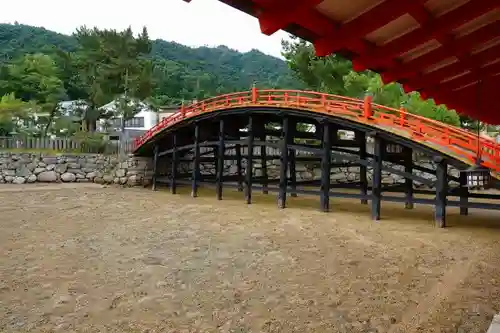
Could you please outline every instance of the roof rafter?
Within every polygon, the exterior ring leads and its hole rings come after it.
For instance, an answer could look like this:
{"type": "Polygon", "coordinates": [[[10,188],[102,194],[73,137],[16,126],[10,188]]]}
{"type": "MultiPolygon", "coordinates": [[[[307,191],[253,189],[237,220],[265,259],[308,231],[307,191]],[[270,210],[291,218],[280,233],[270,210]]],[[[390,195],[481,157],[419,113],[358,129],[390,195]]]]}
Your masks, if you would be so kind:
{"type": "Polygon", "coordinates": [[[408,88],[407,92],[414,90],[419,90],[427,86],[435,85],[444,80],[451,77],[456,74],[465,72],[474,68],[479,64],[486,63],[490,63],[500,57],[500,44],[487,49],[486,49],[471,56],[465,61],[461,60],[443,67],[424,75],[415,78],[407,83],[408,88]]]}
{"type": "Polygon", "coordinates": [[[408,12],[416,13],[423,9],[422,5],[428,0],[388,0],[379,4],[370,10],[362,14],[356,18],[345,24],[335,31],[328,32],[321,38],[313,42],[318,56],[325,56],[342,49],[347,48],[359,53],[369,48],[369,43],[362,38],[373,31],[374,31],[396,19],[408,12]]]}
{"type": "Polygon", "coordinates": [[[392,68],[380,74],[385,82],[391,82],[415,76],[421,71],[430,66],[441,62],[452,56],[459,56],[469,52],[475,46],[489,41],[498,36],[500,29],[500,21],[497,22],[479,29],[469,34],[454,40],[453,42],[448,43],[446,47],[442,46],[423,55],[407,62],[401,64],[397,67],[392,68]]]}
{"type": "Polygon", "coordinates": [[[358,71],[379,67],[384,65],[390,68],[394,58],[412,49],[433,39],[438,39],[443,37],[452,30],[459,27],[465,23],[478,17],[493,9],[500,8],[500,2],[497,0],[482,0],[479,2],[468,2],[455,9],[448,12],[437,18],[429,20],[425,25],[404,35],[399,37],[384,45],[368,51],[362,55],[353,59],[353,68],[358,71]]]}

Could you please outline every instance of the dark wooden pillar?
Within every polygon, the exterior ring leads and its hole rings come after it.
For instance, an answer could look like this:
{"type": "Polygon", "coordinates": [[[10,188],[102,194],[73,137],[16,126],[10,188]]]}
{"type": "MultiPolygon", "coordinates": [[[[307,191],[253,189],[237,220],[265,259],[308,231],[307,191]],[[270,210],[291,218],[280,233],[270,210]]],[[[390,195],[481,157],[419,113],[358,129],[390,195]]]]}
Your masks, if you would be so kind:
{"type": "Polygon", "coordinates": [[[320,202],[321,210],[325,212],[329,212],[329,200],[330,182],[331,160],[331,141],[330,124],[326,119],[323,124],[323,138],[322,142],[323,150],[321,164],[321,187],[320,202]]]}
{"type": "Polygon", "coordinates": [[[245,188],[245,199],[247,204],[251,204],[252,194],[252,187],[253,165],[254,141],[254,136],[253,119],[251,114],[248,119],[248,125],[247,148],[248,152],[247,157],[247,162],[245,178],[246,187],[245,188]]]}
{"type": "Polygon", "coordinates": [[[200,132],[198,123],[195,125],[194,136],[194,148],[193,146],[194,154],[193,160],[192,181],[192,187],[191,196],[193,197],[197,197],[198,193],[198,184],[200,173],[200,155],[199,136],[199,132],[200,132]]]}
{"type": "MultiPolygon", "coordinates": [[[[289,170],[290,194],[291,197],[297,197],[296,186],[296,150],[288,148],[289,156],[288,155],[289,170]]],[[[288,143],[289,145],[294,144],[294,139],[296,135],[297,131],[297,123],[295,119],[289,119],[289,132],[288,143]]]]}
{"type": "Polygon", "coordinates": [[[153,191],[156,191],[157,187],[158,166],[158,164],[159,145],[155,144],[154,148],[153,169],[152,188],[153,191]]]}
{"type": "MultiPolygon", "coordinates": [[[[404,190],[405,192],[405,209],[414,209],[413,180],[409,178],[405,178],[404,190]]],[[[405,172],[411,174],[413,173],[413,150],[409,147],[403,147],[403,151],[404,169],[405,172]]]]}
{"type": "Polygon", "coordinates": [[[172,141],[172,152],[171,169],[170,190],[172,194],[176,194],[176,188],[177,186],[176,182],[177,174],[178,163],[177,142],[177,134],[173,132],[172,141]]]}
{"type": "Polygon", "coordinates": [[[279,182],[278,203],[278,208],[285,208],[286,206],[287,179],[288,154],[289,129],[289,120],[287,116],[283,117],[282,128],[281,149],[280,166],[280,178],[279,182]]]}
{"type": "Polygon", "coordinates": [[[447,171],[447,165],[446,161],[441,157],[437,157],[433,160],[437,163],[436,168],[436,178],[437,176],[436,185],[436,193],[435,216],[435,223],[437,227],[442,228],[446,227],[446,202],[448,182],[447,171]]]}
{"type": "Polygon", "coordinates": [[[266,141],[265,124],[266,123],[263,123],[261,128],[262,130],[260,138],[264,145],[263,144],[260,148],[261,156],[261,168],[262,186],[262,190],[263,194],[268,194],[268,182],[267,161],[267,146],[265,145],[266,141]]]}
{"type": "MultiPolygon", "coordinates": [[[[360,164],[359,168],[360,174],[360,195],[365,196],[367,195],[368,191],[367,165],[360,164]]],[[[359,147],[359,158],[363,161],[367,161],[367,151],[366,132],[357,132],[359,147]]],[[[361,204],[368,204],[368,200],[365,198],[361,198],[361,204]]]]}
{"type": "Polygon", "coordinates": [[[464,215],[464,216],[468,215],[469,211],[467,205],[468,204],[469,190],[467,186],[467,174],[463,172],[461,172],[459,178],[460,176],[460,186],[459,190],[460,200],[460,215],[464,215]]]}
{"type": "Polygon", "coordinates": [[[215,179],[216,179],[218,168],[218,158],[219,152],[218,154],[219,149],[219,145],[217,144],[213,146],[212,147],[213,161],[213,165],[214,175],[215,179]]]}
{"type": "Polygon", "coordinates": [[[242,162],[241,145],[236,143],[235,148],[237,171],[237,180],[238,186],[237,188],[239,192],[242,192],[243,191],[242,174],[242,162]]]}
{"type": "Polygon", "coordinates": [[[217,152],[217,158],[216,181],[216,196],[217,200],[222,200],[223,186],[224,160],[225,153],[224,128],[224,120],[220,118],[219,125],[219,140],[217,152]]]}
{"type": "Polygon", "coordinates": [[[290,149],[289,152],[289,166],[290,170],[289,171],[290,177],[291,193],[291,197],[297,197],[296,186],[296,152],[294,149],[290,149]]]}
{"type": "Polygon", "coordinates": [[[376,221],[380,220],[381,210],[382,183],[382,164],[385,148],[385,141],[378,135],[374,135],[375,142],[374,146],[373,163],[373,168],[372,201],[372,208],[371,210],[372,220],[376,221]]]}

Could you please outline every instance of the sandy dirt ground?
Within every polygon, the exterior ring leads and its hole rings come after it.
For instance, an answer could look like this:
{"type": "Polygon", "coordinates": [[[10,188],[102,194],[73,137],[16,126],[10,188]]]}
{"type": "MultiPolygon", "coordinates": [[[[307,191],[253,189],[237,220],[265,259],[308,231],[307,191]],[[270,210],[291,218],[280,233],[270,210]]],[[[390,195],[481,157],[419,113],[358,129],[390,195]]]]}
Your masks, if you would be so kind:
{"type": "Polygon", "coordinates": [[[221,203],[215,200],[213,192],[207,190],[198,198],[140,189],[103,188],[94,186],[1,186],[0,191],[0,332],[220,332],[235,333],[258,332],[485,332],[494,314],[500,312],[500,214],[472,210],[468,218],[459,217],[456,210],[449,210],[448,229],[433,228],[431,207],[418,207],[412,211],[403,210],[400,206],[383,203],[383,220],[378,223],[370,222],[368,207],[349,200],[334,200],[331,214],[318,212],[319,198],[293,198],[286,210],[277,210],[273,196],[255,196],[255,204],[247,205],[242,202],[242,193],[231,193],[221,203]]]}

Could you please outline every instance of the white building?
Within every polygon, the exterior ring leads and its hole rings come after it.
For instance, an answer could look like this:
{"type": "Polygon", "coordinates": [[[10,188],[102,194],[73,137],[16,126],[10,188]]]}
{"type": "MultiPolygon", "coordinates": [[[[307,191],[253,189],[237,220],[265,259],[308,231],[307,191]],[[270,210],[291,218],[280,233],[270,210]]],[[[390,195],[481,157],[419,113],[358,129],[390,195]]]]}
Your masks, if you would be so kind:
{"type": "MultiPolygon", "coordinates": [[[[144,132],[148,130],[154,126],[158,123],[158,113],[154,110],[150,108],[147,104],[140,102],[139,101],[137,106],[140,110],[134,117],[125,121],[125,131],[144,132]]],[[[104,119],[100,119],[98,123],[98,131],[121,131],[121,116],[117,116],[119,117],[112,118],[108,120],[104,119]]],[[[113,113],[116,111],[118,102],[115,100],[99,108],[105,112],[113,113]]]]}

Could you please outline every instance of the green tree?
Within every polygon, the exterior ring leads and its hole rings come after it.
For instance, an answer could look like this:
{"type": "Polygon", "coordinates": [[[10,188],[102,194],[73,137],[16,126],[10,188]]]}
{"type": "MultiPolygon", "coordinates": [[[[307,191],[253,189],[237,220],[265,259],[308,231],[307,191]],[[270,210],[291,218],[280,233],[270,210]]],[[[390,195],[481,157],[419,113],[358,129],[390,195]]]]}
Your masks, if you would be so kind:
{"type": "Polygon", "coordinates": [[[18,129],[17,126],[19,121],[26,120],[30,115],[31,105],[21,100],[16,98],[14,93],[11,93],[0,97],[0,135],[5,136],[14,131],[18,129]]]}
{"type": "Polygon", "coordinates": [[[9,93],[13,92],[19,98],[26,102],[31,101],[35,102],[38,106],[37,113],[46,114],[46,123],[44,127],[44,133],[47,133],[53,120],[57,114],[57,104],[66,96],[63,82],[59,77],[59,70],[53,58],[48,55],[38,53],[34,54],[28,54],[8,65],[3,77],[3,81],[0,85],[4,93],[9,93]]]}
{"type": "Polygon", "coordinates": [[[152,76],[153,70],[152,61],[144,57],[151,52],[151,43],[146,28],[135,38],[130,28],[123,31],[91,29],[83,27],[78,29],[75,35],[79,43],[79,47],[74,58],[85,90],[85,97],[88,107],[85,112],[84,117],[86,128],[91,131],[95,130],[97,120],[103,118],[122,117],[122,130],[126,120],[131,118],[137,113],[138,109],[130,106],[133,99],[143,100],[150,96],[153,89],[152,76]],[[111,113],[105,111],[101,107],[113,100],[118,100],[116,111],[111,113]]]}
{"type": "Polygon", "coordinates": [[[283,49],[282,54],[285,58],[290,68],[297,78],[304,82],[307,88],[317,91],[341,95],[346,95],[346,77],[352,70],[351,62],[337,55],[332,55],[328,57],[316,57],[312,45],[305,41],[296,37],[291,37],[291,41],[282,40],[282,45],[283,49]]]}

